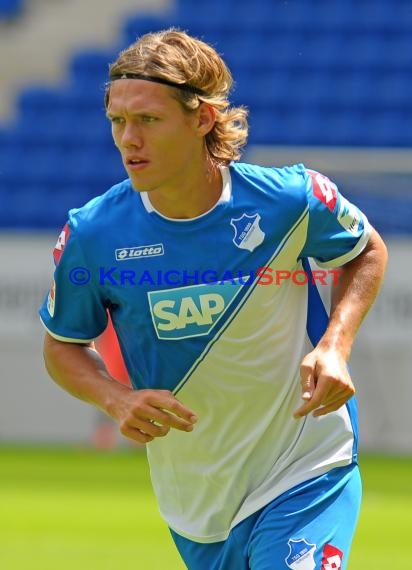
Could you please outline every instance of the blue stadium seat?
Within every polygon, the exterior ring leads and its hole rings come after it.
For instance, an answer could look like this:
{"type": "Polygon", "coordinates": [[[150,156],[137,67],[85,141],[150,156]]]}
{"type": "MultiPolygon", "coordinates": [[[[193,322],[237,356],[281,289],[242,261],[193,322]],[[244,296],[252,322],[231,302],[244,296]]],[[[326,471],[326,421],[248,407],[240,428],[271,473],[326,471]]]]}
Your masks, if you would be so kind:
{"type": "MultiPolygon", "coordinates": [[[[169,12],[136,14],[125,21],[119,43],[124,48],[144,33],[174,26],[185,29],[215,46],[227,62],[234,75],[235,83],[231,98],[234,104],[246,104],[250,109],[250,144],[395,147],[412,147],[412,8],[410,0],[335,0],[292,0],[276,3],[270,0],[177,0],[175,9],[169,12]]],[[[81,205],[94,195],[100,194],[126,176],[118,151],[114,148],[109,124],[105,118],[104,93],[109,65],[117,57],[118,45],[111,49],[94,48],[74,53],[68,62],[67,83],[58,87],[33,85],[21,91],[17,101],[17,119],[14,126],[0,130],[0,200],[9,194],[9,188],[13,185],[13,196],[3,202],[8,205],[6,214],[0,207],[0,227],[56,227],[64,222],[69,207],[81,205]]],[[[0,19],[2,6],[22,4],[22,0],[0,0],[0,19]]]]}
{"type": "Polygon", "coordinates": [[[19,113],[28,118],[30,117],[35,118],[47,113],[58,111],[65,105],[65,96],[64,91],[58,88],[49,87],[41,85],[32,85],[21,90],[17,99],[17,108],[19,113]]]}
{"type": "Polygon", "coordinates": [[[149,32],[157,31],[161,29],[168,28],[176,24],[168,16],[149,13],[151,14],[138,14],[134,17],[129,17],[125,22],[123,29],[123,33],[124,45],[125,47],[135,42],[137,38],[149,32]]]}
{"type": "Polygon", "coordinates": [[[117,54],[111,50],[94,49],[80,51],[73,55],[69,63],[69,72],[74,85],[80,87],[85,86],[88,88],[95,86],[96,89],[103,87],[108,78],[109,64],[115,60],[117,54]]]}
{"type": "Polygon", "coordinates": [[[24,9],[25,5],[25,0],[0,0],[0,19],[6,19],[6,20],[15,18],[21,15],[24,9]]]}
{"type": "Polygon", "coordinates": [[[371,113],[370,122],[368,130],[368,139],[363,143],[367,145],[382,147],[412,147],[412,131],[410,127],[412,124],[412,111],[406,111],[395,109],[390,109],[382,111],[380,110],[371,113]]]}
{"type": "Polygon", "coordinates": [[[407,32],[398,32],[390,34],[386,33],[382,35],[382,40],[380,58],[380,68],[387,70],[399,70],[410,75],[412,72],[412,22],[409,29],[407,32]]]}

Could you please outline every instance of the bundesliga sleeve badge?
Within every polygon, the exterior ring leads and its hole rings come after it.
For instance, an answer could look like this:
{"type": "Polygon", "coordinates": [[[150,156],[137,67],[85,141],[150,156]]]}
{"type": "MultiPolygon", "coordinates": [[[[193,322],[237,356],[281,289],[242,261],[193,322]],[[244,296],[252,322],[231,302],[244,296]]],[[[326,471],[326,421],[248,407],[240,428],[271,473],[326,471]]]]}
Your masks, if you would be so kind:
{"type": "Polygon", "coordinates": [[[55,305],[55,296],[56,288],[54,278],[51,283],[50,289],[47,300],[47,309],[51,317],[55,316],[54,315],[55,305]]]}

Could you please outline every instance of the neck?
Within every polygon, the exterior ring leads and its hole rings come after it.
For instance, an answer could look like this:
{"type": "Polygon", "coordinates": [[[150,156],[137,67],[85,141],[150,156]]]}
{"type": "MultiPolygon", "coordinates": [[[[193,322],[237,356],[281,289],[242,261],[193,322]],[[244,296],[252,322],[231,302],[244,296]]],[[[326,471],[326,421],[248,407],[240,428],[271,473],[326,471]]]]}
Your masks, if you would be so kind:
{"type": "Polygon", "coordinates": [[[201,172],[199,176],[189,182],[171,190],[153,190],[148,193],[149,198],[152,205],[159,213],[167,217],[177,219],[189,219],[197,217],[212,209],[214,205],[218,202],[222,192],[222,176],[220,170],[217,166],[213,165],[208,167],[207,172],[201,172]]]}

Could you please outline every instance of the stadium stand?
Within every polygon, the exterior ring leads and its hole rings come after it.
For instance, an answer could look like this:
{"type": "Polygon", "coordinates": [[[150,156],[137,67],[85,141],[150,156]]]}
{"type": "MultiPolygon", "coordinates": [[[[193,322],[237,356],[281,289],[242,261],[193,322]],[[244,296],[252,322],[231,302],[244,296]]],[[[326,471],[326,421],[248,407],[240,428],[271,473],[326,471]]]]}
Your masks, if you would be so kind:
{"type": "MultiPolygon", "coordinates": [[[[0,129],[0,200],[8,207],[0,213],[0,227],[31,228],[55,228],[63,222],[67,207],[80,205],[126,175],[111,141],[109,126],[104,116],[103,93],[109,63],[117,54],[119,47],[126,46],[143,33],[173,25],[185,29],[215,45],[228,63],[236,80],[232,98],[235,104],[246,104],[250,110],[250,145],[339,147],[412,148],[412,4],[407,0],[365,0],[361,3],[350,0],[297,0],[274,3],[270,0],[198,0],[179,0],[173,10],[156,17],[152,14],[132,16],[125,21],[122,36],[112,50],[94,49],[82,50],[72,55],[65,85],[55,88],[34,85],[23,90],[17,99],[17,119],[14,125],[0,129]],[[9,197],[11,185],[15,188],[13,198],[9,197]]],[[[368,201],[374,211],[382,206],[378,199],[368,201]]],[[[398,221],[393,227],[395,232],[404,232],[404,225],[398,221]]],[[[406,202],[407,208],[412,209],[412,202],[406,202]]]]}
{"type": "Polygon", "coordinates": [[[24,0],[0,0],[0,20],[10,20],[15,18],[21,15],[24,9],[24,0]]]}

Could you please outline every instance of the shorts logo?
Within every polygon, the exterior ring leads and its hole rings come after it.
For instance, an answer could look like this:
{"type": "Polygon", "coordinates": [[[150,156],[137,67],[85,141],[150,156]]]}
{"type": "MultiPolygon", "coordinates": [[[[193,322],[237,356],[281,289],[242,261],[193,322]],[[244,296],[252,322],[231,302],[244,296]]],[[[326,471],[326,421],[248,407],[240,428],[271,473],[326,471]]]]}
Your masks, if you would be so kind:
{"type": "Polygon", "coordinates": [[[229,283],[205,284],[148,292],[148,299],[154,328],[159,339],[170,340],[176,340],[207,335],[225,313],[228,307],[242,289],[241,279],[235,279],[229,283]]]}
{"type": "Polygon", "coordinates": [[[117,261],[120,261],[134,259],[138,259],[157,256],[164,255],[164,247],[162,243],[156,244],[140,246],[120,248],[115,250],[115,257],[117,261]]]}
{"type": "Polygon", "coordinates": [[[244,213],[240,218],[232,218],[230,222],[235,231],[235,235],[233,239],[234,244],[239,248],[249,250],[251,252],[264,241],[265,234],[261,229],[259,225],[261,218],[260,214],[249,215],[244,213]]]}
{"type": "Polygon", "coordinates": [[[349,232],[355,235],[358,233],[359,227],[361,220],[361,216],[359,210],[345,198],[341,196],[341,201],[338,216],[338,220],[341,225],[349,232]]]}
{"type": "Polygon", "coordinates": [[[314,553],[316,549],[316,544],[312,544],[306,541],[303,537],[302,539],[288,539],[289,553],[285,560],[288,567],[293,570],[315,570],[316,567],[314,557],[314,553]]]}
{"type": "Polygon", "coordinates": [[[342,566],[343,552],[337,548],[330,544],[326,544],[323,550],[322,566],[320,570],[340,570],[342,566]]]}
{"type": "Polygon", "coordinates": [[[331,212],[334,210],[336,204],[337,198],[337,190],[336,185],[332,183],[330,179],[318,172],[311,170],[306,170],[312,180],[313,192],[316,197],[323,203],[324,203],[331,212]]]}

